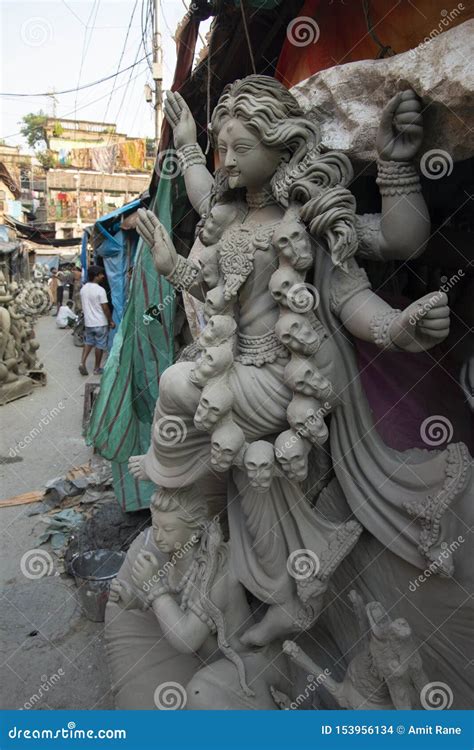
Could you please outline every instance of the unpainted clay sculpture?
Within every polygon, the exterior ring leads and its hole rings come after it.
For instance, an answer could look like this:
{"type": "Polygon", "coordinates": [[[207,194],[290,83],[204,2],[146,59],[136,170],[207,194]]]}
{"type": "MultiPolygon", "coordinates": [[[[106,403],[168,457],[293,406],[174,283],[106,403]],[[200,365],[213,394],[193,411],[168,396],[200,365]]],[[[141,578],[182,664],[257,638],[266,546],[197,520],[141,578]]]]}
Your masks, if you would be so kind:
{"type": "Polygon", "coordinates": [[[421,694],[424,687],[429,681],[423,670],[422,661],[417,649],[410,626],[404,618],[392,620],[379,602],[370,602],[364,608],[362,598],[353,590],[350,597],[356,610],[360,635],[361,647],[358,654],[350,661],[343,681],[338,683],[314,662],[292,641],[286,641],[283,645],[284,652],[299,666],[317,679],[321,678],[321,685],[327,689],[339,704],[341,708],[365,710],[407,710],[419,708],[421,694]]]}
{"type": "Polygon", "coordinates": [[[239,637],[253,618],[242,586],[231,571],[228,545],[223,540],[218,520],[209,518],[206,502],[192,489],[173,492],[163,489],[155,494],[151,503],[153,538],[157,551],[166,557],[165,563],[159,563],[157,555],[145,547],[139,552],[132,566],[132,586],[121,580],[119,576],[111,582],[110,599],[124,609],[151,610],[170,649],[169,658],[174,652],[186,654],[205,650],[211,655],[209,666],[201,668],[186,687],[186,709],[191,710],[211,706],[215,709],[276,709],[270,690],[271,686],[288,686],[281,672],[285,658],[274,649],[252,653],[243,647],[239,637]],[[220,653],[222,658],[216,661],[215,656],[220,653]]]}
{"type": "MultiPolygon", "coordinates": [[[[425,352],[444,340],[450,328],[446,294],[428,295],[398,311],[372,291],[369,279],[355,258],[365,225],[375,220],[355,216],[355,200],[349,189],[354,172],[346,155],[321,150],[318,128],[283,85],[274,79],[253,74],[226,87],[212,115],[210,135],[223,169],[214,178],[207,169],[191,113],[180,95],[170,93],[165,110],[174,135],[190,203],[205,221],[197,241],[218,255],[202,255],[203,263],[180,256],[153,211],[139,210],[137,229],[152,252],[156,269],[178,290],[203,301],[207,326],[198,338],[198,358],[173,364],[161,377],[149,452],[130,458],[130,470],[136,478],[152,481],[164,493],[179,495],[197,484],[225,497],[230,535],[229,575],[258,602],[256,622],[241,621],[235,651],[273,646],[289,635],[317,626],[332,575],[356,544],[364,527],[394,554],[421,570],[443,543],[459,533],[461,521],[445,512],[451,502],[463,503],[471,480],[470,459],[465,445],[452,443],[445,449],[423,454],[407,451],[402,455],[386,446],[376,430],[361,384],[353,338],[374,344],[382,351],[425,352]],[[323,514],[308,487],[309,470],[317,458],[328,435],[333,469],[314,486],[343,497],[349,510],[341,516],[323,514]],[[180,442],[165,440],[157,427],[165,420],[178,420],[185,428],[180,442]],[[292,563],[302,551],[315,563],[310,575],[302,577],[292,563]],[[444,492],[442,504],[425,500],[444,492]]],[[[430,225],[417,171],[412,163],[422,139],[421,106],[416,94],[409,90],[390,101],[379,129],[380,232],[370,234],[380,256],[407,258],[427,241],[430,225]]],[[[384,648],[370,648],[377,671],[375,681],[393,691],[383,705],[400,704],[395,677],[385,663],[384,648]]],[[[405,625],[372,626],[372,642],[385,644],[392,655],[407,641],[405,625]]],[[[179,627],[171,594],[153,607],[170,632],[179,627]]],[[[350,688],[344,701],[357,704],[357,689],[350,688]]],[[[383,620],[372,606],[370,613],[378,622],[383,620]]],[[[202,699],[200,707],[215,707],[202,699]]],[[[240,689],[246,692],[241,670],[240,689]]],[[[205,562],[207,545],[200,547],[205,562]]]]}

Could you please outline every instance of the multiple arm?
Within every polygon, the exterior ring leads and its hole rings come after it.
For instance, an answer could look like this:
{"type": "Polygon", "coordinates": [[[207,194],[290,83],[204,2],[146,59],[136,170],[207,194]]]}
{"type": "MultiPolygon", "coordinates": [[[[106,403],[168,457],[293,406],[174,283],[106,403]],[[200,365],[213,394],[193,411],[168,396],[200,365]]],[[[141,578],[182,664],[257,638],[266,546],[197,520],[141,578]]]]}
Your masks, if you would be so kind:
{"type": "Polygon", "coordinates": [[[410,352],[419,352],[427,350],[442,342],[449,333],[449,310],[446,293],[440,292],[431,293],[414,302],[402,311],[395,310],[369,289],[363,289],[355,294],[343,304],[339,316],[345,328],[359,339],[374,342],[381,348],[404,350],[410,352]]]}
{"type": "Polygon", "coordinates": [[[164,113],[173,131],[174,143],[183,172],[187,194],[192,206],[201,216],[208,211],[211,193],[214,181],[212,176],[205,165],[206,161],[197,142],[196,124],[189,108],[182,96],[178,93],[168,92],[164,106],[164,113]]]}
{"type": "Polygon", "coordinates": [[[412,161],[421,145],[423,134],[421,103],[414,91],[407,90],[396,94],[384,109],[379,127],[376,144],[379,157],[378,168],[378,183],[382,198],[382,210],[381,217],[370,215],[357,217],[361,253],[382,261],[393,259],[405,260],[417,257],[423,252],[429,237],[430,229],[430,220],[426,204],[422,194],[419,178],[412,161]],[[373,221],[376,217],[378,225],[374,232],[373,221]]]}

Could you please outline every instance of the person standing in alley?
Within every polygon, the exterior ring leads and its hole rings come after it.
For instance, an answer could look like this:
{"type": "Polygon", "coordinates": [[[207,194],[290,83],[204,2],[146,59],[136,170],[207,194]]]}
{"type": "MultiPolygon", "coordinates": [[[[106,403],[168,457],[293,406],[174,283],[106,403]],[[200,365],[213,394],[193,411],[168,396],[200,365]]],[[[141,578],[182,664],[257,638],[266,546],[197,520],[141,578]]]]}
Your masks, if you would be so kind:
{"type": "Polygon", "coordinates": [[[82,288],[80,294],[85,326],[83,352],[79,370],[82,375],[88,375],[86,363],[90,352],[95,348],[95,361],[94,374],[98,375],[102,374],[101,362],[103,354],[107,347],[108,332],[110,328],[115,328],[105,290],[101,285],[105,278],[104,270],[98,266],[90,266],[88,270],[88,281],[82,288]]]}

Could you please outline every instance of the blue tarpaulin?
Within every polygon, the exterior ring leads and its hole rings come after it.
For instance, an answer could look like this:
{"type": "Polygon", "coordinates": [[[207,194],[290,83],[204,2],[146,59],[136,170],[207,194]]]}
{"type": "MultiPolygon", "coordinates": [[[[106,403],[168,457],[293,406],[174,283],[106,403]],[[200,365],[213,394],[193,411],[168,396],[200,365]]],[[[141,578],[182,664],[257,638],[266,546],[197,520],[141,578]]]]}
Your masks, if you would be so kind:
{"type": "MultiPolygon", "coordinates": [[[[94,253],[95,259],[102,258],[110,290],[110,299],[113,309],[113,319],[117,327],[122,320],[128,288],[127,271],[133,260],[138,240],[138,235],[130,242],[130,233],[124,232],[121,228],[121,220],[123,216],[132,213],[142,205],[141,199],[137,199],[101,217],[95,222],[94,227],[105,239],[97,246],[94,253]]],[[[87,243],[92,231],[89,227],[84,233],[82,243],[81,258],[83,270],[84,282],[87,276],[87,243]]],[[[110,348],[116,329],[111,329],[109,340],[110,348]]]]}

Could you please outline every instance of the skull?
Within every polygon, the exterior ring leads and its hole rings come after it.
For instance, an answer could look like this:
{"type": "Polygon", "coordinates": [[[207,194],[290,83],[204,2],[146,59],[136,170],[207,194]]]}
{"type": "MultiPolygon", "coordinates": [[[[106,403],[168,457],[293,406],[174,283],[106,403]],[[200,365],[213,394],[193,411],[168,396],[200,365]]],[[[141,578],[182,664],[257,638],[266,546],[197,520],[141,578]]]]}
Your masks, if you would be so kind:
{"type": "Polygon", "coordinates": [[[269,290],[274,300],[280,305],[287,307],[289,306],[287,298],[290,291],[295,285],[302,283],[302,276],[291,268],[280,268],[272,274],[269,283],[269,290]]]}
{"type": "Polygon", "coordinates": [[[201,276],[208,288],[211,289],[217,286],[219,282],[219,276],[218,255],[215,247],[209,247],[211,248],[204,247],[199,255],[198,260],[201,270],[201,276]]]}
{"type": "Polygon", "coordinates": [[[317,400],[300,394],[295,394],[287,409],[287,416],[290,424],[297,434],[308,439],[315,445],[322,445],[328,439],[328,430],[323,418],[324,413],[317,400]]]}
{"type": "Polygon", "coordinates": [[[203,347],[217,346],[232,337],[236,330],[236,324],[233,318],[229,315],[214,315],[209,320],[206,327],[202,332],[199,338],[199,345],[203,347]]]}
{"type": "Polygon", "coordinates": [[[233,362],[233,355],[231,347],[225,344],[215,347],[209,347],[204,350],[200,358],[198,359],[190,373],[190,379],[193,384],[203,388],[210,379],[223,373],[230,368],[233,362]]]}
{"type": "Polygon", "coordinates": [[[318,369],[313,362],[297,355],[292,355],[290,360],[285,369],[284,378],[286,383],[292,390],[303,394],[307,396],[315,396],[321,399],[328,399],[332,392],[332,388],[331,384],[328,380],[318,369]]]}
{"type": "Polygon", "coordinates": [[[241,449],[245,441],[245,436],[243,431],[237,424],[232,421],[226,421],[212,433],[211,444],[211,453],[210,464],[218,471],[227,471],[232,465],[235,458],[241,449]]]}
{"type": "Polygon", "coordinates": [[[299,435],[292,429],[280,433],[275,442],[275,453],[277,460],[288,479],[292,481],[300,482],[305,480],[308,472],[308,456],[310,449],[310,445],[299,435]]]}
{"type": "Polygon", "coordinates": [[[321,341],[320,337],[311,324],[307,317],[296,313],[288,312],[282,314],[275,327],[275,332],[280,341],[289,349],[296,354],[303,354],[308,356],[314,354],[320,346],[321,341]]]}
{"type": "Polygon", "coordinates": [[[221,383],[216,383],[206,386],[204,389],[194,416],[194,423],[197,429],[207,431],[211,431],[215,424],[223,418],[231,409],[233,401],[233,395],[229,388],[221,383]]]}
{"type": "Polygon", "coordinates": [[[256,441],[250,444],[247,449],[244,456],[244,466],[247,472],[251,487],[258,492],[266,492],[269,488],[273,478],[275,459],[273,447],[271,443],[262,440],[256,441]]]}
{"type": "Polygon", "coordinates": [[[216,204],[209,213],[199,234],[199,238],[204,245],[209,246],[217,243],[225,230],[230,224],[237,214],[237,208],[231,202],[226,204],[216,204]]]}
{"type": "Polygon", "coordinates": [[[296,218],[285,218],[274,232],[272,243],[282,258],[284,258],[291,266],[297,270],[305,270],[311,267],[313,260],[313,252],[310,238],[303,223],[296,218]]]}
{"type": "Polygon", "coordinates": [[[209,291],[206,296],[204,307],[204,316],[207,321],[214,315],[219,314],[225,314],[230,307],[229,303],[224,296],[224,286],[217,286],[209,291]]]}

